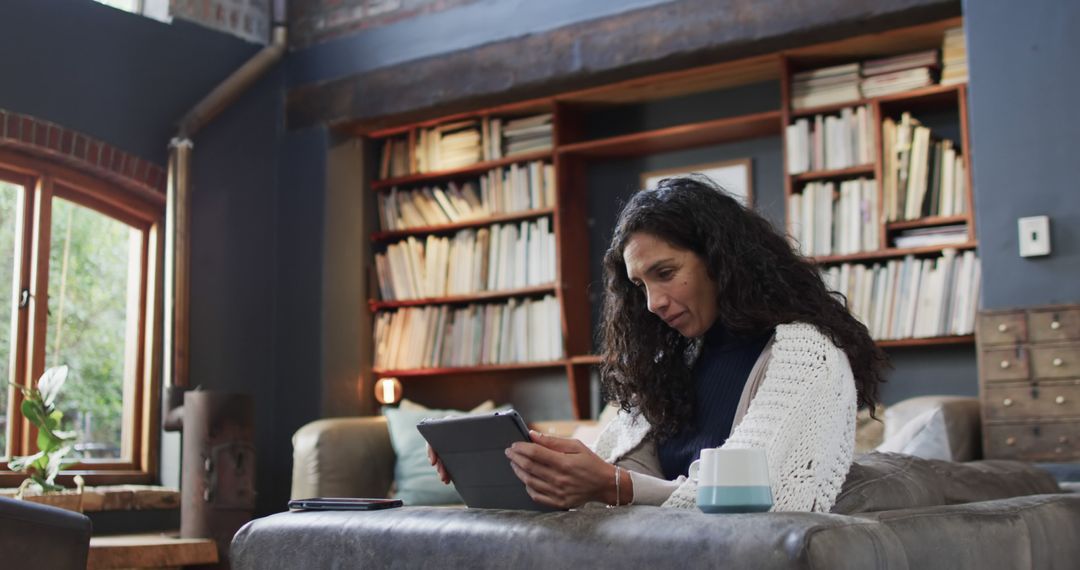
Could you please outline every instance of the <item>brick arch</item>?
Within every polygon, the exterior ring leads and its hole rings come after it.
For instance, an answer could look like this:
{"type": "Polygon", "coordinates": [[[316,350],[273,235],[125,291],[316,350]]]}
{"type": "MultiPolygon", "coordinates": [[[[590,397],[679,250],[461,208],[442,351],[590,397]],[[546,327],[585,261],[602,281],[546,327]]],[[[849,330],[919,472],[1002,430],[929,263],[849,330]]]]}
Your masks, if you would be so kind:
{"type": "Polygon", "coordinates": [[[58,162],[96,177],[138,190],[165,194],[166,172],[161,166],[121,150],[107,143],[62,126],[27,115],[0,109],[0,148],[16,150],[29,155],[58,162]]]}

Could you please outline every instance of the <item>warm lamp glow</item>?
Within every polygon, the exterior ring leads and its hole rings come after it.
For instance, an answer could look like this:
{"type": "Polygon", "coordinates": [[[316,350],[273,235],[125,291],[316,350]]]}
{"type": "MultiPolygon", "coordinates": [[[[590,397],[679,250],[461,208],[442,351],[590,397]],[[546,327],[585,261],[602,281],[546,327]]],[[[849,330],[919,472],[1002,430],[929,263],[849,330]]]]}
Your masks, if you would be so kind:
{"type": "Polygon", "coordinates": [[[402,395],[402,384],[397,378],[389,377],[376,380],[375,387],[375,394],[376,400],[382,404],[387,405],[393,404],[399,401],[402,395]]]}

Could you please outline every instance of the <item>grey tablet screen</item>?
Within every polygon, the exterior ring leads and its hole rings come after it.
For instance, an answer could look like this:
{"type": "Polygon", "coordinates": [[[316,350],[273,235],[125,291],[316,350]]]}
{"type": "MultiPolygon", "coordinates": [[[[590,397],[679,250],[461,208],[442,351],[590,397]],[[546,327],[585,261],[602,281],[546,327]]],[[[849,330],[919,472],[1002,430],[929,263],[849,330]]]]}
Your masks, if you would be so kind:
{"type": "Polygon", "coordinates": [[[443,419],[424,419],[417,425],[417,429],[437,453],[467,506],[473,508],[521,509],[543,511],[553,511],[557,509],[537,504],[529,496],[523,483],[515,476],[504,450],[517,441],[529,441],[527,428],[516,411],[510,410],[487,414],[463,416],[443,419]]]}

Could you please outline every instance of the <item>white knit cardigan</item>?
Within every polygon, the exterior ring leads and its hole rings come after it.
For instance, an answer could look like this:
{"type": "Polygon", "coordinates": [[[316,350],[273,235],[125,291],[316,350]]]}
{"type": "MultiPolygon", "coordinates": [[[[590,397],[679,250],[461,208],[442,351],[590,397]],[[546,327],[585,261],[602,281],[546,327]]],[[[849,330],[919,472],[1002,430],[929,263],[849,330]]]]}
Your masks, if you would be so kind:
{"type": "MultiPolygon", "coordinates": [[[[777,326],[772,351],[763,380],[746,413],[722,448],[765,448],[774,498],[773,511],[805,511],[828,512],[833,505],[851,465],[853,455],[856,411],[856,388],[847,355],[811,324],[794,323],[777,326]]],[[[608,462],[615,463],[642,444],[650,431],[649,423],[637,412],[628,413],[620,411],[596,440],[594,451],[608,462]]],[[[680,476],[680,484],[664,503],[665,507],[696,508],[697,482],[680,476]]]]}

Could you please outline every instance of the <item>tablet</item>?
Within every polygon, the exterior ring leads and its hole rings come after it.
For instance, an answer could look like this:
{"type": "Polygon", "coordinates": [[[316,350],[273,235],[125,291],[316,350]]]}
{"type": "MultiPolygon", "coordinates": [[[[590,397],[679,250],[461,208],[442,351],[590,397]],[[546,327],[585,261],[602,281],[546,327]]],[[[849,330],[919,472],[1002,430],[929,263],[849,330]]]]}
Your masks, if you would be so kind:
{"type": "Polygon", "coordinates": [[[378,510],[403,506],[402,501],[397,499],[355,498],[338,498],[318,497],[305,499],[293,499],[288,502],[288,508],[298,510],[378,510]]]}
{"type": "Polygon", "coordinates": [[[528,494],[524,484],[514,473],[504,451],[514,442],[530,440],[525,423],[515,410],[440,419],[424,419],[417,425],[417,429],[437,453],[466,505],[471,508],[518,509],[542,511],[558,510],[534,502],[528,494]]]}

